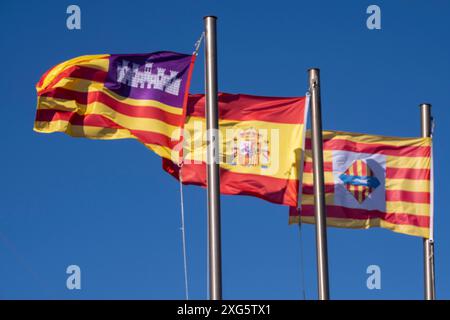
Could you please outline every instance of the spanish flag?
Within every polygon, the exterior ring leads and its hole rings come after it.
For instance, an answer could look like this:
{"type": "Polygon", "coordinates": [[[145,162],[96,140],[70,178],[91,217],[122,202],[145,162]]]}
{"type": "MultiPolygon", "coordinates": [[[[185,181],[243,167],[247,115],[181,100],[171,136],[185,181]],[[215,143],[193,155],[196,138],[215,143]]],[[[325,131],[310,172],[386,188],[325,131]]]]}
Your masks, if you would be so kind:
{"type": "MultiPolygon", "coordinates": [[[[432,163],[431,138],[401,138],[332,131],[324,131],[323,136],[324,168],[325,180],[327,226],[364,229],[374,227],[381,227],[400,233],[427,238],[433,237],[430,233],[432,229],[432,178],[431,169],[432,163]]],[[[300,213],[296,210],[290,210],[290,223],[314,223],[314,205],[311,142],[309,135],[306,140],[306,147],[300,213]]]]}
{"type": "Polygon", "coordinates": [[[126,54],[122,55],[112,54],[82,56],[60,63],[46,72],[36,85],[38,97],[37,109],[34,130],[42,133],[62,132],[75,137],[83,137],[95,139],[112,139],[135,138],[162,157],[171,158],[176,143],[181,140],[180,129],[184,124],[185,112],[191,74],[195,56],[171,52],[157,52],[146,54],[126,54]]]}
{"type": "MultiPolygon", "coordinates": [[[[255,196],[274,203],[283,204],[292,206],[297,204],[299,185],[299,170],[305,135],[305,121],[308,103],[306,97],[286,98],[265,97],[239,94],[219,93],[219,125],[220,189],[223,194],[255,196]]],[[[187,118],[185,126],[183,150],[184,158],[181,168],[172,161],[163,158],[163,168],[178,179],[181,177],[182,183],[206,186],[206,154],[207,150],[205,114],[205,96],[201,94],[188,96],[187,118]]]]}

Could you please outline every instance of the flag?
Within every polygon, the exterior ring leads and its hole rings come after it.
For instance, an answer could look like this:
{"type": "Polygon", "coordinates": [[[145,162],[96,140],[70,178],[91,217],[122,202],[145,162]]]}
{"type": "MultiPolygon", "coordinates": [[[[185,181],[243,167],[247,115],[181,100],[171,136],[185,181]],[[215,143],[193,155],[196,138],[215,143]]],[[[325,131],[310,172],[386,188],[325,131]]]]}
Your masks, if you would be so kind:
{"type": "MultiPolygon", "coordinates": [[[[288,205],[296,205],[299,191],[298,171],[304,142],[305,120],[307,113],[307,97],[285,98],[266,97],[238,94],[219,93],[219,124],[220,136],[219,140],[220,180],[220,191],[224,194],[255,196],[271,202],[288,205]]],[[[206,186],[206,154],[207,150],[206,137],[205,108],[205,95],[189,95],[183,145],[184,160],[181,169],[182,183],[206,186]]],[[[175,162],[163,158],[163,168],[178,179],[180,175],[180,169],[175,162]]]]}
{"type": "MultiPolygon", "coordinates": [[[[324,131],[323,136],[324,168],[327,226],[364,229],[372,227],[381,227],[397,232],[420,237],[429,238],[432,221],[431,196],[431,138],[400,138],[331,131],[324,131]]],[[[301,221],[307,223],[314,223],[314,205],[311,142],[308,134],[306,145],[300,213],[295,208],[290,210],[290,223],[299,223],[301,215],[301,221]]]]}
{"type": "Polygon", "coordinates": [[[34,130],[42,133],[62,132],[75,137],[84,137],[96,139],[112,139],[135,138],[162,157],[171,158],[172,149],[181,138],[180,134],[184,121],[190,79],[195,56],[171,52],[157,52],[146,54],[111,54],[82,56],[60,63],[46,72],[36,85],[38,100],[34,130]]]}

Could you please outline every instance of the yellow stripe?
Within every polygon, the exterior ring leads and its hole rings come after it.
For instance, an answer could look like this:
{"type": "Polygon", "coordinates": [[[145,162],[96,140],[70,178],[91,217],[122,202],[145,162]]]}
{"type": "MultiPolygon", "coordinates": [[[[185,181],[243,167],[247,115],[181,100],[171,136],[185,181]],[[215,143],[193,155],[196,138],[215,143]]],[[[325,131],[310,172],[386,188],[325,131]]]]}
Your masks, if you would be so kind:
{"type": "MultiPolygon", "coordinates": [[[[430,157],[404,157],[388,155],[386,157],[386,166],[396,168],[409,168],[426,169],[430,169],[430,157]]],[[[333,157],[332,156],[332,150],[323,150],[324,162],[332,162],[333,157]]],[[[312,162],[312,155],[311,150],[305,150],[305,162],[312,162]]]]}
{"type": "Polygon", "coordinates": [[[425,169],[430,169],[431,159],[428,157],[405,157],[387,156],[386,159],[386,165],[387,167],[398,168],[404,168],[425,169]]]}
{"type": "Polygon", "coordinates": [[[71,78],[62,78],[53,88],[60,87],[69,90],[86,93],[89,92],[89,93],[99,91],[104,93],[113,98],[119,102],[125,103],[134,106],[148,107],[149,106],[154,107],[173,114],[181,115],[183,111],[182,108],[174,107],[160,102],[155,100],[148,100],[128,98],[123,97],[113,92],[104,86],[103,83],[81,79],[71,78]]]}
{"type": "Polygon", "coordinates": [[[430,181],[428,180],[420,180],[400,179],[386,179],[386,190],[402,190],[416,192],[430,192],[430,181]]]}
{"type": "Polygon", "coordinates": [[[64,132],[69,135],[73,137],[83,137],[91,139],[108,140],[113,139],[117,139],[136,138],[127,130],[123,129],[105,128],[101,127],[85,126],[71,125],[68,121],[60,120],[48,122],[44,121],[36,121],[34,125],[34,131],[42,133],[64,132]]]}
{"type": "MultiPolygon", "coordinates": [[[[374,144],[380,144],[392,146],[410,146],[427,147],[431,146],[431,138],[427,138],[419,137],[421,138],[405,137],[394,137],[378,135],[370,135],[366,134],[345,132],[337,131],[323,131],[323,139],[334,139],[347,140],[352,141],[357,143],[374,144]]],[[[310,137],[310,133],[308,130],[307,136],[310,137]]]]}
{"type": "MultiPolygon", "coordinates": [[[[153,119],[133,117],[122,114],[100,102],[94,102],[88,105],[77,104],[72,100],[55,99],[47,97],[39,97],[39,105],[43,107],[42,109],[69,110],[77,113],[81,115],[98,114],[106,117],[123,127],[132,130],[136,130],[149,131],[163,134],[171,138],[175,130],[179,130],[178,126],[173,126],[159,120],[153,119]]],[[[179,135],[179,131],[177,135],[179,135]]]]}
{"type": "MultiPolygon", "coordinates": [[[[358,198],[358,202],[361,203],[363,199],[362,198],[362,193],[363,187],[358,185],[354,186],[353,186],[356,190],[356,194],[358,198]]],[[[356,172],[355,172],[357,176],[361,176],[362,175],[361,170],[361,165],[362,165],[361,161],[356,161],[356,172]]]]}
{"type": "MultiPolygon", "coordinates": [[[[314,205],[314,195],[306,194],[302,194],[301,197],[301,204],[304,205],[314,205]]],[[[334,193],[325,193],[325,200],[327,205],[333,205],[334,203],[334,193]]]]}
{"type": "MultiPolygon", "coordinates": [[[[386,158],[386,167],[403,168],[429,168],[430,162],[430,157],[404,157],[387,155],[386,158]]],[[[332,156],[332,150],[324,150],[323,152],[324,158],[324,162],[332,162],[333,157],[332,156]]],[[[305,161],[312,162],[312,155],[311,150],[305,150],[305,161]]]]}
{"type": "MultiPolygon", "coordinates": [[[[330,227],[346,228],[361,229],[366,229],[374,227],[379,227],[387,229],[399,233],[427,238],[429,237],[429,228],[417,227],[418,226],[405,225],[393,224],[378,218],[374,219],[366,220],[349,219],[333,218],[327,218],[327,226],[330,227]]],[[[315,222],[315,217],[301,217],[301,223],[314,224],[315,222]]],[[[300,221],[300,216],[289,216],[289,224],[298,224],[300,221]]]]}
{"type": "MultiPolygon", "coordinates": [[[[220,120],[219,127],[221,132],[220,151],[221,167],[232,172],[261,175],[274,177],[282,179],[298,179],[298,163],[300,155],[300,146],[302,139],[303,129],[303,125],[284,124],[261,121],[242,121],[220,120]],[[263,135],[260,147],[265,143],[265,137],[267,137],[269,152],[270,150],[270,162],[266,169],[259,165],[252,165],[248,166],[236,164],[232,166],[234,139],[239,133],[249,128],[253,128],[263,135]]],[[[204,118],[193,117],[189,117],[185,127],[186,133],[185,138],[186,144],[184,152],[186,162],[191,161],[206,162],[206,127],[204,118]]],[[[258,159],[262,161],[261,155],[258,159]]]]}
{"type": "MultiPolygon", "coordinates": [[[[133,139],[137,139],[128,130],[88,126],[71,125],[68,121],[60,120],[48,122],[44,121],[36,121],[34,127],[34,131],[42,133],[46,133],[63,132],[73,137],[82,137],[90,139],[101,140],[126,139],[128,138],[133,139]]],[[[173,160],[178,164],[178,153],[167,147],[153,144],[144,144],[145,146],[153,151],[160,156],[170,159],[173,155],[173,160]]]]}
{"type": "Polygon", "coordinates": [[[428,204],[415,203],[399,201],[387,201],[386,204],[386,212],[389,213],[403,213],[407,214],[425,216],[429,216],[430,209],[430,205],[428,204]]]}
{"type": "Polygon", "coordinates": [[[178,163],[179,158],[178,154],[179,155],[178,151],[175,151],[167,147],[153,144],[145,144],[146,147],[153,151],[158,155],[167,159],[171,160],[175,163],[178,163]]]}
{"type": "MultiPolygon", "coordinates": [[[[323,150],[324,162],[332,162],[332,151],[330,150],[323,150]]],[[[305,152],[306,158],[305,156],[305,161],[313,162],[312,161],[312,151],[310,150],[306,150],[305,152]]]]}
{"type": "MultiPolygon", "coordinates": [[[[303,175],[303,183],[306,184],[312,185],[313,183],[313,173],[311,172],[304,172],[303,175]]],[[[325,171],[324,173],[325,183],[335,184],[334,183],[334,178],[333,173],[329,171],[325,171]]]]}
{"type": "Polygon", "coordinates": [[[77,65],[89,67],[105,71],[108,71],[109,65],[109,54],[103,54],[99,55],[87,55],[74,58],[63,62],[55,66],[46,76],[41,86],[35,88],[39,91],[47,87],[49,83],[53,81],[58,75],[66,69],[73,66],[77,65]]]}

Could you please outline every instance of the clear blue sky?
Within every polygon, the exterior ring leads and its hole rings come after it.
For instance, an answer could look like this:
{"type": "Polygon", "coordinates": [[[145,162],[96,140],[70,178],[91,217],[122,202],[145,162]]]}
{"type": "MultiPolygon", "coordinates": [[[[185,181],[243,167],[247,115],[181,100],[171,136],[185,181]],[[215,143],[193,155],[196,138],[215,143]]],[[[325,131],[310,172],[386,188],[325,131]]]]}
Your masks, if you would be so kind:
{"type": "MultiPolygon", "coordinates": [[[[420,134],[418,103],[431,102],[436,120],[435,142],[436,204],[436,270],[438,298],[450,298],[450,236],[448,232],[450,217],[446,203],[450,173],[448,163],[450,53],[450,3],[443,1],[322,1],[129,1],[2,1],[0,5],[2,139],[0,165],[0,298],[115,299],[184,299],[184,290],[180,224],[180,202],[177,182],[163,171],[158,157],[135,140],[99,141],[72,138],[63,134],[40,135],[32,130],[36,106],[35,83],[46,70],[57,63],[79,55],[101,53],[137,53],[168,50],[190,53],[203,28],[202,16],[210,14],[218,15],[219,79],[220,91],[279,96],[302,96],[307,88],[307,68],[314,66],[322,69],[323,128],[397,136],[416,136],[420,134]],[[80,5],[82,14],[82,30],[72,32],[66,28],[66,7],[71,4],[80,5]],[[82,288],[79,292],[66,289],[66,267],[72,264],[80,265],[82,273],[82,288]],[[382,29],[374,32],[366,28],[366,7],[371,4],[380,5],[382,14],[382,29]]],[[[303,288],[308,299],[317,298],[314,228],[310,225],[304,225],[302,247],[297,226],[287,226],[287,209],[255,198],[236,196],[222,196],[223,280],[224,299],[302,299],[303,288]],[[301,256],[305,281],[302,286],[301,256]]],[[[331,297],[337,299],[421,299],[423,295],[422,239],[380,230],[351,230],[331,228],[328,233],[331,297]],[[366,289],[366,267],[372,264],[380,265],[382,273],[382,290],[366,289]]],[[[186,186],[186,220],[191,298],[206,299],[206,206],[205,189],[186,186]]],[[[190,92],[203,92],[203,54],[199,55],[190,92]]]]}

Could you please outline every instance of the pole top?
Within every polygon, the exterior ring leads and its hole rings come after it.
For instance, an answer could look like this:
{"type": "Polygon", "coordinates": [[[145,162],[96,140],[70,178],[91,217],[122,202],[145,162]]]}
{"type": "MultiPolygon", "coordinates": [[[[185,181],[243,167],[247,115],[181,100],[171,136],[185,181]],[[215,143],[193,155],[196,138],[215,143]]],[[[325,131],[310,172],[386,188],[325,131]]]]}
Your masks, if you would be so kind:
{"type": "Polygon", "coordinates": [[[211,15],[209,16],[204,16],[203,19],[205,20],[209,18],[217,20],[217,16],[211,15]]]}
{"type": "Polygon", "coordinates": [[[431,104],[429,103],[421,103],[419,106],[420,111],[422,114],[427,113],[431,115],[431,104]]]}
{"type": "Polygon", "coordinates": [[[320,68],[312,67],[313,68],[308,68],[307,71],[309,72],[313,71],[318,72],[320,72],[320,68]]]}

